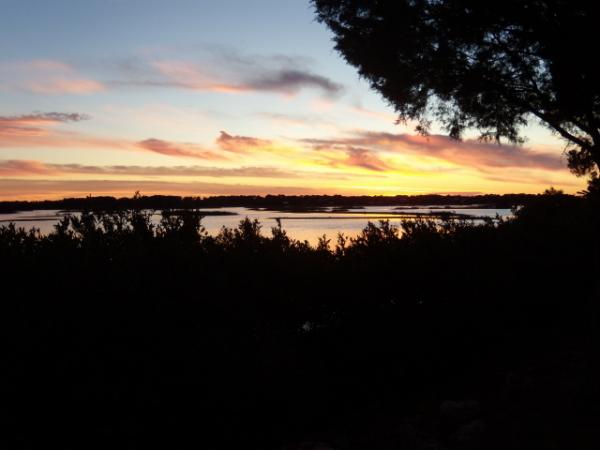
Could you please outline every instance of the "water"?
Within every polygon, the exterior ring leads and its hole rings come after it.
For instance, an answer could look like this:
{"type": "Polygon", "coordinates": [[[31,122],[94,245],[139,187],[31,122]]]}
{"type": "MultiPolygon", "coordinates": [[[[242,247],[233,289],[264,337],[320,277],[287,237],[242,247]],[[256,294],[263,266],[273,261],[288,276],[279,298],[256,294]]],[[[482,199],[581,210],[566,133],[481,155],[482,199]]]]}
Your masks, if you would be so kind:
{"type": "MultiPolygon", "coordinates": [[[[399,211],[406,214],[455,213],[471,217],[511,217],[511,209],[460,208],[451,206],[441,207],[437,206],[429,207],[368,206],[363,208],[350,209],[339,213],[327,211],[319,212],[290,212],[255,210],[241,207],[210,208],[209,211],[222,211],[234,213],[236,215],[219,215],[207,216],[202,219],[202,224],[210,234],[217,234],[223,226],[230,228],[236,227],[242,219],[246,217],[259,220],[262,226],[263,235],[270,235],[271,228],[277,226],[276,219],[280,219],[283,227],[291,238],[307,241],[312,244],[317,244],[319,237],[325,235],[334,242],[339,232],[349,237],[355,236],[366,226],[369,221],[374,222],[388,218],[393,225],[400,225],[401,220],[406,219],[407,215],[398,215],[399,211]]],[[[10,222],[14,222],[16,226],[28,229],[34,227],[46,234],[54,230],[54,225],[68,212],[56,210],[35,210],[6,214],[0,214],[0,225],[6,225],[10,222]]],[[[159,212],[152,216],[153,221],[158,222],[161,216],[159,212]]]]}

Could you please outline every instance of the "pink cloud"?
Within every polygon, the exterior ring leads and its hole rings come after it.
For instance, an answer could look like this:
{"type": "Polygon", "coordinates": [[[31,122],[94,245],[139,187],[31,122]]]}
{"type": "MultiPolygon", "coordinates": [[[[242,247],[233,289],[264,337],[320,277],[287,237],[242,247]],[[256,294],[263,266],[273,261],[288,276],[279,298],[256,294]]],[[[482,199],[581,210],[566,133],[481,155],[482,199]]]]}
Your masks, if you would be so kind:
{"type": "Polygon", "coordinates": [[[228,158],[222,152],[204,149],[192,144],[171,142],[153,138],[140,141],[133,141],[125,139],[97,137],[53,128],[57,125],[72,122],[77,122],[88,119],[86,115],[75,113],[67,113],[52,112],[15,116],[0,116],[0,148],[35,147],[60,148],[98,148],[134,151],[148,151],[170,156],[189,157],[210,160],[224,160],[228,158]]]}
{"type": "Polygon", "coordinates": [[[221,161],[230,159],[222,150],[230,152],[241,152],[261,146],[268,145],[269,141],[243,136],[232,136],[222,131],[217,140],[218,149],[207,149],[191,143],[174,142],[153,138],[137,141],[114,138],[108,138],[84,135],[79,133],[55,129],[56,125],[88,119],[86,115],[75,113],[67,113],[51,112],[49,113],[38,113],[16,116],[0,116],[0,148],[7,147],[90,148],[99,148],[135,151],[146,151],[169,156],[195,158],[199,159],[221,161]]]}
{"type": "Polygon", "coordinates": [[[344,161],[344,165],[359,167],[374,171],[382,171],[391,170],[394,168],[388,164],[371,151],[363,148],[350,147],[346,149],[348,157],[344,161]]]}
{"type": "Polygon", "coordinates": [[[57,129],[58,125],[77,122],[89,119],[86,114],[72,113],[49,112],[47,113],[38,113],[16,116],[0,116],[0,148],[36,147],[57,148],[106,148],[136,150],[134,144],[125,140],[88,136],[73,132],[57,129]]]}
{"type": "MultiPolygon", "coordinates": [[[[387,162],[380,157],[377,152],[367,148],[348,145],[340,145],[335,143],[327,144],[322,143],[313,145],[313,149],[320,151],[314,162],[321,165],[325,165],[340,168],[348,167],[365,169],[374,172],[381,172],[397,170],[403,170],[404,172],[415,171],[406,167],[397,167],[387,162]]],[[[370,177],[377,176],[371,172],[370,177]]]]}
{"type": "MultiPolygon", "coordinates": [[[[273,92],[288,95],[293,95],[305,88],[311,88],[321,90],[326,96],[335,96],[342,92],[343,87],[326,77],[312,72],[304,68],[284,66],[281,61],[277,61],[277,65],[271,67],[259,66],[244,58],[234,58],[237,67],[227,67],[227,63],[220,62],[219,67],[211,66],[212,70],[207,69],[207,64],[203,65],[186,61],[170,60],[161,60],[152,62],[151,66],[163,76],[165,80],[144,81],[140,83],[145,85],[168,86],[194,90],[204,91],[234,93],[257,92],[273,92]]],[[[137,84],[133,80],[131,84],[137,84]]]]}
{"type": "Polygon", "coordinates": [[[37,135],[45,133],[45,128],[56,124],[71,122],[78,122],[90,118],[84,114],[74,113],[68,113],[50,112],[48,113],[37,113],[15,116],[0,116],[0,137],[12,134],[19,135],[37,135]]]}
{"type": "Polygon", "coordinates": [[[398,117],[394,114],[386,112],[376,111],[365,108],[360,105],[356,105],[351,108],[352,112],[360,115],[376,119],[382,120],[388,123],[395,123],[398,117]]]}
{"type": "Polygon", "coordinates": [[[180,61],[164,60],[162,61],[156,61],[151,64],[155,68],[172,83],[174,87],[179,87],[194,90],[222,92],[228,92],[233,93],[247,91],[244,87],[217,81],[217,77],[209,74],[199,66],[188,62],[180,61]]]}
{"type": "Polygon", "coordinates": [[[109,175],[185,177],[196,176],[221,178],[222,177],[245,178],[298,178],[299,173],[271,167],[215,167],[194,165],[190,166],[153,166],[119,165],[104,166],[73,164],[57,164],[28,160],[0,160],[0,176],[22,177],[43,175],[48,176],[62,176],[70,174],[87,175],[109,175]]]}
{"type": "Polygon", "coordinates": [[[60,172],[39,161],[23,160],[10,160],[8,161],[0,161],[0,176],[15,176],[17,177],[25,175],[52,175],[59,174],[60,172]]]}
{"type": "Polygon", "coordinates": [[[60,79],[59,78],[40,81],[34,81],[25,83],[26,88],[32,92],[43,94],[61,94],[65,93],[72,94],[84,94],[98,92],[104,90],[104,86],[97,81],[84,79],[60,79]]]}
{"type": "Polygon", "coordinates": [[[231,135],[222,130],[219,136],[216,140],[216,144],[222,149],[227,151],[236,153],[243,152],[254,149],[258,149],[267,147],[271,145],[270,141],[253,137],[245,136],[237,136],[231,135]]]}
{"type": "Polygon", "coordinates": [[[504,168],[513,167],[524,167],[551,170],[559,170],[566,168],[566,161],[558,154],[533,151],[525,147],[510,145],[502,145],[474,140],[459,141],[445,136],[437,135],[426,136],[405,134],[373,133],[367,133],[362,136],[368,141],[374,142],[378,145],[398,151],[411,151],[439,158],[456,164],[481,168],[488,167],[504,168]]]}
{"type": "Polygon", "coordinates": [[[175,143],[154,138],[150,138],[139,142],[137,144],[140,148],[164,155],[188,157],[210,160],[223,160],[227,158],[222,155],[210,150],[202,149],[194,145],[186,143],[175,143]]]}
{"type": "Polygon", "coordinates": [[[47,60],[35,60],[27,62],[0,64],[0,85],[13,89],[21,89],[40,94],[87,94],[101,91],[106,88],[102,83],[79,74],[73,67],[61,61],[47,60]]]}
{"type": "Polygon", "coordinates": [[[538,151],[523,147],[511,145],[501,145],[473,140],[458,141],[445,136],[437,135],[424,136],[411,134],[396,134],[380,132],[366,132],[362,131],[355,133],[348,137],[329,139],[307,139],[301,140],[316,148],[336,146],[340,148],[349,148],[355,146],[360,146],[368,148],[374,151],[386,151],[419,156],[431,157],[455,164],[482,170],[492,168],[525,168],[549,170],[565,170],[566,162],[560,154],[538,151]]]}

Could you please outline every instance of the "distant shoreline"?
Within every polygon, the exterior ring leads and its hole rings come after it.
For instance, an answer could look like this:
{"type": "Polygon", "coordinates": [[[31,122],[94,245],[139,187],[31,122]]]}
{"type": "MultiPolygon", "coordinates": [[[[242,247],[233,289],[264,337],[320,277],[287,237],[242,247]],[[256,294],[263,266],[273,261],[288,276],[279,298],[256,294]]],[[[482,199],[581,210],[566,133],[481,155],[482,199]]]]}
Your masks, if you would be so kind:
{"type": "Polygon", "coordinates": [[[241,207],[282,212],[318,212],[325,208],[335,208],[341,211],[369,206],[425,207],[435,207],[450,206],[454,209],[472,208],[485,209],[508,209],[518,206],[526,205],[539,198],[542,194],[485,194],[472,196],[427,194],[423,195],[373,196],[314,195],[290,196],[281,195],[249,196],[180,197],[160,195],[116,198],[104,196],[77,198],[67,198],[60,200],[20,201],[0,201],[0,215],[35,210],[58,210],[71,211],[92,210],[103,211],[129,209],[183,209],[241,207]]]}

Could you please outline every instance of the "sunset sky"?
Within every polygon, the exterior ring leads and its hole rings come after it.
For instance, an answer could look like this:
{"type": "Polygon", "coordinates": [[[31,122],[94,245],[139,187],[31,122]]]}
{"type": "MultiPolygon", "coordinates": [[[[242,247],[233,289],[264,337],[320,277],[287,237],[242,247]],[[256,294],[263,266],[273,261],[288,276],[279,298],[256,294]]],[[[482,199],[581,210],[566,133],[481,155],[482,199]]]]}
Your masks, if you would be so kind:
{"type": "Polygon", "coordinates": [[[540,192],[551,186],[573,193],[584,188],[586,182],[569,173],[563,153],[565,143],[535,124],[523,131],[529,140],[520,148],[468,140],[455,142],[434,132],[428,139],[414,134],[414,126],[397,126],[393,109],[334,51],[330,31],[316,21],[308,0],[170,0],[0,0],[0,200],[58,198],[68,196],[153,194],[204,195],[231,194],[379,194],[540,192]]]}

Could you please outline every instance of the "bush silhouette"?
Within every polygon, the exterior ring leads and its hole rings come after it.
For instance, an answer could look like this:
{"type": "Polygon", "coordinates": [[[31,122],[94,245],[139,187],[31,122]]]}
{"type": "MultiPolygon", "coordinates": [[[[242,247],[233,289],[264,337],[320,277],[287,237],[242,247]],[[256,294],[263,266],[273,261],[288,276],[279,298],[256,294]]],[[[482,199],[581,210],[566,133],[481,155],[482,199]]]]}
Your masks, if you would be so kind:
{"type": "Polygon", "coordinates": [[[316,248],[290,238],[279,224],[263,236],[259,222],[246,219],[212,237],[203,230],[199,211],[165,210],[157,223],[146,210],[91,211],[63,218],[49,236],[8,225],[0,227],[0,267],[4,282],[0,318],[5,349],[2,390],[11,417],[1,438],[13,447],[61,441],[64,447],[103,447],[117,440],[125,446],[159,445],[179,447],[280,449],[297,442],[325,442],[333,448],[393,448],[403,441],[408,448],[467,448],[476,444],[489,449],[522,448],[593,448],[597,441],[598,363],[598,318],[597,211],[592,200],[550,192],[506,221],[405,221],[398,229],[386,221],[368,225],[358,237],[339,236],[335,245],[325,236],[316,248]],[[458,412],[467,407],[480,412],[463,420],[458,412]]]}

